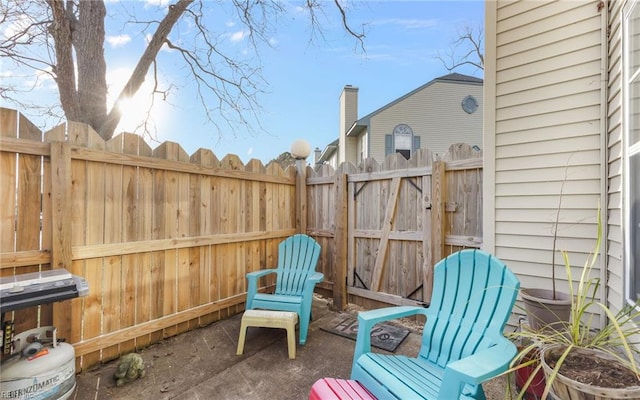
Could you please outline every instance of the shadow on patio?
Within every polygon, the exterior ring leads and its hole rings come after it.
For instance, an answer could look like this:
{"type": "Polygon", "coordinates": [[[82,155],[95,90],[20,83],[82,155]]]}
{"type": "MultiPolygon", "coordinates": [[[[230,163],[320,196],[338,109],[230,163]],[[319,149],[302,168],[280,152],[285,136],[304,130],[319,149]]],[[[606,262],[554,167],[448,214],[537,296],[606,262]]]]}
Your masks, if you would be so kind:
{"type": "MultiPolygon", "coordinates": [[[[112,362],[77,376],[77,387],[72,399],[134,399],[138,400],[195,399],[212,399],[237,400],[257,399],[300,400],[307,399],[311,387],[316,380],[325,377],[348,378],[350,374],[354,344],[353,340],[329,333],[320,329],[323,324],[337,317],[338,313],[331,311],[326,299],[315,297],[313,308],[313,317],[306,345],[297,345],[296,358],[292,360],[288,358],[286,332],[282,329],[250,328],[247,332],[244,354],[237,357],[236,352],[241,319],[241,314],[168,339],[140,351],[146,366],[146,377],[121,387],[116,387],[113,377],[117,362],[112,362]]],[[[421,336],[414,326],[406,326],[411,332],[395,352],[414,356],[419,349],[421,336]]],[[[504,386],[505,378],[497,378],[485,385],[487,398],[497,400],[505,398],[504,386]]]]}

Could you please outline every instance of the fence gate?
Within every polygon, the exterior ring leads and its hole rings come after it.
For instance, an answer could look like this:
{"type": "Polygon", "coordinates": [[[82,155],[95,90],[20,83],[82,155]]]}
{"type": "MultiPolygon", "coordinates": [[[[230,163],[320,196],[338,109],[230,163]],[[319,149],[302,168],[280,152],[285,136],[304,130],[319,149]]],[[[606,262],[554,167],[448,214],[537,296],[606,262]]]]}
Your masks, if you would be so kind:
{"type": "MultiPolygon", "coordinates": [[[[347,284],[350,289],[363,289],[372,292],[394,295],[404,299],[412,299],[420,302],[429,301],[431,290],[431,268],[433,256],[442,252],[433,248],[431,231],[434,208],[431,202],[435,200],[432,191],[432,163],[430,158],[420,160],[424,165],[411,166],[400,154],[389,158],[381,165],[371,159],[362,165],[362,171],[348,176],[348,261],[347,284]]],[[[365,295],[361,290],[350,290],[356,294],[365,295]]]]}

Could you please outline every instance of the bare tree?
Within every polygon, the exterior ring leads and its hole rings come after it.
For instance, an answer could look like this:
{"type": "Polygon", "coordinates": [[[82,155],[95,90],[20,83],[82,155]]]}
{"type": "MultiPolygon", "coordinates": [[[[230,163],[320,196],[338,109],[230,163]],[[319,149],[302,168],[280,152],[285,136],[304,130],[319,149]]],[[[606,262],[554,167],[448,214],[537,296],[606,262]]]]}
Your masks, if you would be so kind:
{"type": "MultiPolygon", "coordinates": [[[[131,13],[127,26],[139,28],[137,32],[148,37],[148,43],[135,68],[112,106],[108,110],[107,61],[104,56],[106,7],[119,7],[118,3],[95,0],[8,0],[0,4],[0,21],[4,27],[0,41],[0,55],[3,60],[3,69],[13,68],[26,72],[23,78],[33,83],[27,88],[3,84],[0,95],[5,100],[24,107],[30,105],[19,101],[18,92],[33,90],[41,84],[45,75],[54,80],[59,96],[59,105],[66,119],[86,123],[91,126],[105,139],[110,139],[123,115],[118,103],[131,97],[139,91],[149,72],[153,71],[153,95],[166,99],[168,88],[160,88],[157,76],[159,65],[158,54],[164,45],[180,55],[189,79],[195,82],[198,97],[209,120],[217,126],[221,120],[233,127],[232,121],[249,126],[248,115],[255,114],[259,107],[258,95],[262,93],[263,80],[259,60],[259,51],[262,46],[269,46],[270,36],[277,26],[277,20],[285,11],[283,2],[276,0],[231,0],[238,18],[248,36],[254,55],[243,60],[228,53],[219,41],[220,29],[216,35],[206,19],[222,3],[203,0],[177,0],[166,8],[166,12],[160,20],[143,20],[131,13]],[[215,101],[209,101],[212,94],[215,101]]],[[[364,31],[356,32],[347,22],[346,8],[340,0],[334,0],[333,4],[339,11],[342,27],[363,48],[364,31]]],[[[313,29],[322,29],[315,15],[326,6],[320,0],[306,0],[305,6],[313,29]]],[[[44,112],[52,114],[53,110],[49,106],[44,112]]]]}
{"type": "Polygon", "coordinates": [[[474,27],[470,26],[466,26],[459,31],[457,39],[452,42],[450,48],[444,55],[438,52],[437,57],[449,72],[465,65],[469,65],[475,67],[480,70],[484,70],[484,30],[482,26],[474,27]]]}

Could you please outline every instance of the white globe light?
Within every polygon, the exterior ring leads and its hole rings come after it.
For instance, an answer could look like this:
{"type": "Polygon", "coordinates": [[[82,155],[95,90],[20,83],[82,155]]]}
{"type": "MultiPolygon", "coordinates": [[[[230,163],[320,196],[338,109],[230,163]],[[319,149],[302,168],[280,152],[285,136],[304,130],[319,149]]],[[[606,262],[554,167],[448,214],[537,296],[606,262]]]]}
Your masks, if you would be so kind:
{"type": "Polygon", "coordinates": [[[306,140],[302,139],[298,139],[292,143],[291,148],[291,155],[296,159],[306,159],[309,155],[311,151],[311,146],[306,140]]]}

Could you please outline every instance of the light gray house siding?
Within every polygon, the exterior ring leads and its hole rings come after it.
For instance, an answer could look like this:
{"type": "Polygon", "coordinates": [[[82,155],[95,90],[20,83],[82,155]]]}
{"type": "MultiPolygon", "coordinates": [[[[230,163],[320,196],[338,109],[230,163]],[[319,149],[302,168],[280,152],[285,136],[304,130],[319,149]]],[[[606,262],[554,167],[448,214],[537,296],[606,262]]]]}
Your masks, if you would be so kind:
{"type": "Polygon", "coordinates": [[[422,90],[415,91],[375,113],[370,119],[369,143],[370,156],[380,160],[385,159],[385,135],[391,134],[395,126],[403,122],[411,127],[415,136],[420,136],[420,147],[425,148],[440,154],[447,153],[454,137],[456,143],[465,143],[482,147],[482,112],[483,108],[482,95],[482,84],[474,84],[452,81],[437,81],[422,90]],[[466,113],[461,107],[462,99],[471,94],[478,102],[478,110],[471,114],[466,113]]]}
{"type": "MultiPolygon", "coordinates": [[[[598,8],[598,1],[562,1],[552,2],[532,1],[486,1],[484,152],[484,248],[502,259],[520,277],[523,287],[550,287],[554,223],[562,191],[562,209],[559,217],[557,249],[569,251],[572,264],[576,269],[583,265],[587,255],[593,248],[597,232],[596,219],[598,204],[607,205],[606,150],[606,67],[603,41],[606,37],[606,16],[598,8]]],[[[556,274],[564,281],[560,288],[566,289],[565,274],[561,258],[558,254],[556,274]]],[[[604,256],[598,272],[605,279],[604,256]]]]}
{"type": "MultiPolygon", "coordinates": [[[[398,125],[405,124],[411,128],[412,134],[409,149],[400,148],[409,152],[423,147],[440,154],[446,153],[452,144],[463,143],[482,148],[483,84],[482,79],[456,73],[452,73],[436,78],[380,108],[358,119],[357,116],[358,88],[350,85],[345,86],[340,96],[339,138],[324,149],[317,161],[319,164],[351,162],[357,165],[366,158],[372,157],[382,163],[387,155],[396,150],[393,146],[393,131],[398,125]],[[474,105],[473,110],[466,112],[463,108],[463,102],[467,98],[467,105],[474,105]]],[[[400,145],[406,145],[407,141],[399,140],[400,145]]]]}

